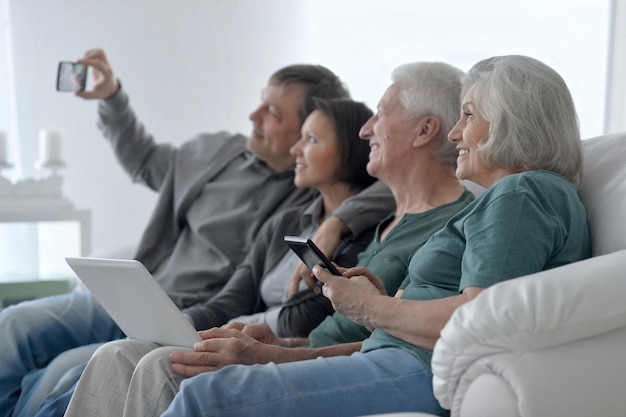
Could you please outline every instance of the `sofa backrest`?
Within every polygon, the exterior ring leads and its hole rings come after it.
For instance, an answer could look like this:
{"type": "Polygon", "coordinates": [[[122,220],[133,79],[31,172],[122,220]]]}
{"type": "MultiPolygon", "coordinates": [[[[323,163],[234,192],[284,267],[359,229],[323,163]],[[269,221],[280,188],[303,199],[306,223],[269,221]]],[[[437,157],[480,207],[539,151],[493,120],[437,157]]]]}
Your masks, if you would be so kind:
{"type": "Polygon", "coordinates": [[[592,236],[593,256],[611,253],[619,250],[626,249],[626,132],[622,132],[600,136],[590,139],[583,140],[584,154],[584,163],[583,182],[580,193],[581,199],[586,208],[592,236]]]}
{"type": "MultiPolygon", "coordinates": [[[[583,140],[584,156],[584,173],[580,196],[586,209],[592,234],[593,256],[611,253],[620,250],[626,249],[626,132],[620,132],[583,140]]],[[[464,179],[463,184],[478,197],[483,192],[485,188],[464,179]]]]}

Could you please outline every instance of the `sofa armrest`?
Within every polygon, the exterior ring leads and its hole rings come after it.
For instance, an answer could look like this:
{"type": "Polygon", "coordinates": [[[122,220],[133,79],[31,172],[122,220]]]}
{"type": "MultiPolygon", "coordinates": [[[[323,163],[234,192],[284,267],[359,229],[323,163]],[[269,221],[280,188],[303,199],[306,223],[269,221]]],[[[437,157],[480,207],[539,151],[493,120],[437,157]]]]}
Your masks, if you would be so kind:
{"type": "MultiPolygon", "coordinates": [[[[465,394],[475,379],[486,373],[504,374],[503,364],[521,363],[525,356],[616,330],[626,326],[626,250],[624,250],[504,282],[485,290],[476,298],[458,309],[444,328],[435,348],[432,361],[434,393],[442,406],[451,410],[454,416],[458,417],[465,394]]],[[[514,379],[508,379],[513,391],[519,394],[513,383],[514,379]]],[[[578,363],[569,363],[571,367],[578,368],[578,363]]],[[[515,368],[513,375],[524,370],[515,368]]],[[[518,401],[526,402],[524,396],[518,401]]]]}
{"type": "Polygon", "coordinates": [[[486,372],[477,377],[472,382],[469,386],[462,400],[460,411],[460,416],[465,417],[521,417],[518,410],[518,400],[517,396],[506,379],[500,375],[495,373],[486,372]]]}
{"type": "Polygon", "coordinates": [[[462,417],[498,417],[591,416],[606,417],[623,415],[626,408],[626,397],[621,392],[626,383],[626,363],[623,352],[626,345],[626,326],[617,330],[545,349],[505,354],[482,359],[475,365],[484,371],[470,383],[458,410],[454,415],[462,417]]]}

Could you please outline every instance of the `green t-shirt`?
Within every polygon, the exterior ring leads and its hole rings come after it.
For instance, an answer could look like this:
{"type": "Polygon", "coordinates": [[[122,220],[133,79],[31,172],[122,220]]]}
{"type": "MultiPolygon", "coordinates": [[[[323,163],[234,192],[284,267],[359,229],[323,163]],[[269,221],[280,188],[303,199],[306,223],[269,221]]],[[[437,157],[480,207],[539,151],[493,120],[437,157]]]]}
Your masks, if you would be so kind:
{"type": "MultiPolygon", "coordinates": [[[[576,187],[564,177],[549,171],[539,170],[506,176],[491,187],[479,198],[456,215],[419,250],[415,254],[409,265],[409,284],[404,291],[402,298],[417,300],[437,299],[457,295],[465,288],[470,286],[484,288],[502,281],[571,263],[591,256],[591,241],[585,210],[577,194],[576,187]]],[[[390,335],[382,330],[378,329],[363,343],[362,352],[388,347],[400,348],[416,356],[429,372],[432,351],[418,347],[390,335]]]]}
{"type": "MultiPolygon", "coordinates": [[[[387,235],[384,240],[380,242],[380,233],[393,218],[393,214],[382,221],[377,228],[374,238],[368,247],[358,256],[357,265],[366,267],[383,280],[388,294],[392,295],[403,285],[408,284],[408,280],[403,284],[407,276],[407,268],[413,255],[429,238],[432,234],[441,229],[452,216],[473,201],[474,197],[470,192],[466,191],[456,201],[433,209],[426,212],[415,214],[406,214],[402,218],[387,235]]],[[[316,328],[309,335],[310,347],[319,347],[365,340],[371,333],[364,327],[356,324],[336,312],[329,316],[316,328]]]]}

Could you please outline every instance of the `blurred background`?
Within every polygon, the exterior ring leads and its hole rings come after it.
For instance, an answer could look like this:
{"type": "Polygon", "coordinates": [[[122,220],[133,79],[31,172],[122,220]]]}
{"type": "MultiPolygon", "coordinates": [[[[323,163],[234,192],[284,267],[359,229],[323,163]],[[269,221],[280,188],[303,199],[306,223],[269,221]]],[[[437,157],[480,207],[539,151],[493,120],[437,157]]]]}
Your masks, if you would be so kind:
{"type": "MultiPolygon", "coordinates": [[[[250,130],[249,113],[258,105],[261,91],[272,71],[292,63],[318,63],[333,69],[347,84],[354,98],[374,107],[388,84],[391,69],[410,61],[445,61],[466,70],[478,60],[494,55],[521,54],[536,57],[556,69],[570,86],[579,114],[583,138],[626,129],[626,85],[626,0],[528,0],[516,4],[494,0],[475,0],[470,3],[453,0],[419,1],[407,0],[111,0],[98,2],[81,0],[2,0],[0,15],[0,130],[7,134],[7,160],[14,166],[1,174],[13,181],[40,175],[34,165],[39,157],[38,133],[40,129],[60,129],[63,133],[63,194],[77,208],[90,212],[89,247],[95,250],[136,243],[152,211],[157,194],[129,181],[96,126],[96,103],[54,90],[58,61],[78,59],[87,48],[103,47],[137,114],[159,142],[181,143],[198,132],[226,130],[247,134],[250,130]]],[[[39,231],[22,233],[32,225],[0,225],[0,275],[19,266],[62,262],[62,256],[76,255],[76,225],[69,225],[66,233],[44,236],[39,231]]],[[[59,275],[52,265],[52,272],[33,267],[26,273],[42,277],[59,275]]]]}

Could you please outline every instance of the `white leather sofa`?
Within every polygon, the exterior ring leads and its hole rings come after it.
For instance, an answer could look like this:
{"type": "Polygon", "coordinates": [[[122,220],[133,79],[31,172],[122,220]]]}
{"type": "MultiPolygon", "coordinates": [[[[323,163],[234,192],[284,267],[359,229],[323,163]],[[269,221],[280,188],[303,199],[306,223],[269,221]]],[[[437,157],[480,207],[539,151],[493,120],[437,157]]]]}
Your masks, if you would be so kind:
{"type": "MultiPolygon", "coordinates": [[[[592,233],[593,257],[587,260],[501,283],[484,291],[474,300],[460,307],[444,328],[435,348],[432,362],[434,377],[433,382],[435,395],[443,406],[451,410],[452,417],[607,417],[626,416],[626,132],[602,136],[584,141],[584,181],[580,195],[587,211],[592,233]]],[[[411,414],[403,413],[386,416],[425,416],[420,413],[411,414]]]]}

